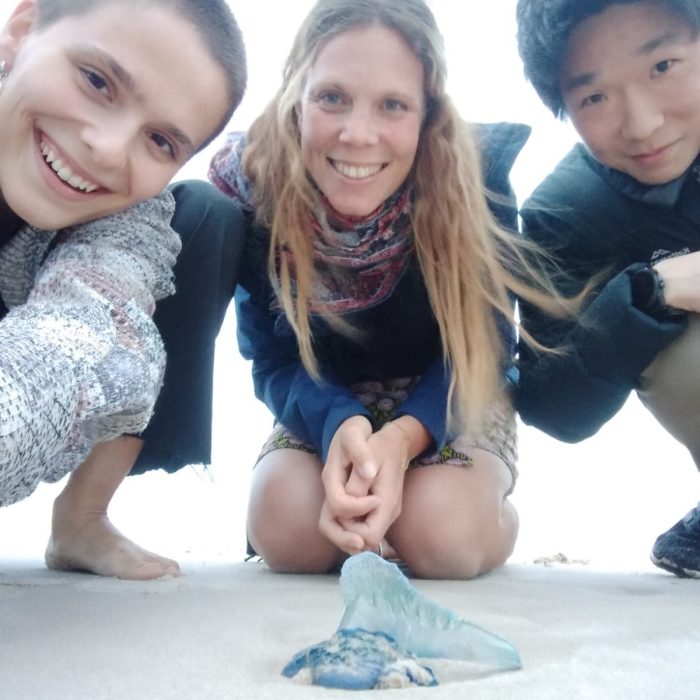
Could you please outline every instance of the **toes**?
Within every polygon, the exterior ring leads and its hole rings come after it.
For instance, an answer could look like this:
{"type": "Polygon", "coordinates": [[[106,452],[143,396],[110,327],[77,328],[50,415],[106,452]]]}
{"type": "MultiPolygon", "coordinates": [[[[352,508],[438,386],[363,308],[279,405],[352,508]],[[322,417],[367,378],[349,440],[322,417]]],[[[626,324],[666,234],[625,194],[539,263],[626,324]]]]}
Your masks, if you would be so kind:
{"type": "Polygon", "coordinates": [[[116,574],[117,578],[125,580],[150,580],[170,576],[177,577],[181,575],[180,567],[176,562],[167,560],[161,561],[151,561],[142,563],[132,568],[124,567],[116,574]]]}

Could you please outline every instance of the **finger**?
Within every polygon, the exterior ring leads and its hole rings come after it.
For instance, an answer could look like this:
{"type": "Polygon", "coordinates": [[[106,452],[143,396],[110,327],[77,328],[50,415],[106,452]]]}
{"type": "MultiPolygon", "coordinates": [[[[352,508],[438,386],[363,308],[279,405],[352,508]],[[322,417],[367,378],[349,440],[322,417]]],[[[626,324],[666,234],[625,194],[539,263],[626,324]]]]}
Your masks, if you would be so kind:
{"type": "Polygon", "coordinates": [[[325,496],[331,507],[336,517],[340,516],[355,517],[363,514],[373,507],[376,507],[377,496],[368,493],[368,489],[356,488],[357,494],[349,493],[346,489],[346,484],[339,483],[334,480],[325,480],[324,485],[325,496]]]}
{"type": "Polygon", "coordinates": [[[378,507],[380,502],[378,497],[374,495],[370,495],[363,497],[354,497],[344,493],[336,498],[332,498],[329,494],[325,496],[334,518],[344,518],[351,519],[360,518],[366,516],[369,512],[378,507]]]}
{"type": "Polygon", "coordinates": [[[375,461],[371,457],[359,461],[353,460],[353,464],[354,465],[353,471],[357,470],[360,476],[367,480],[371,480],[375,478],[378,471],[378,467],[375,461]]]}
{"type": "Polygon", "coordinates": [[[327,503],[324,503],[319,520],[319,531],[331,542],[342,551],[352,555],[363,551],[365,547],[365,543],[362,537],[356,533],[346,529],[332,516],[327,503]]]}
{"type": "Polygon", "coordinates": [[[362,539],[364,543],[364,549],[371,549],[376,548],[376,532],[370,527],[366,518],[359,518],[357,519],[338,519],[337,521],[344,531],[356,535],[362,539]]]}
{"type": "Polygon", "coordinates": [[[368,494],[373,482],[373,479],[368,479],[362,476],[358,469],[353,468],[344,489],[348,495],[357,496],[365,496],[368,494]]]}
{"type": "Polygon", "coordinates": [[[384,538],[389,528],[393,521],[389,514],[388,509],[375,509],[364,518],[360,526],[350,529],[349,531],[361,536],[367,545],[376,548],[384,538]]]}
{"type": "Polygon", "coordinates": [[[353,471],[357,470],[358,474],[365,479],[374,479],[378,471],[378,466],[368,445],[367,439],[363,436],[358,436],[358,439],[348,440],[345,443],[345,451],[353,471]]]}

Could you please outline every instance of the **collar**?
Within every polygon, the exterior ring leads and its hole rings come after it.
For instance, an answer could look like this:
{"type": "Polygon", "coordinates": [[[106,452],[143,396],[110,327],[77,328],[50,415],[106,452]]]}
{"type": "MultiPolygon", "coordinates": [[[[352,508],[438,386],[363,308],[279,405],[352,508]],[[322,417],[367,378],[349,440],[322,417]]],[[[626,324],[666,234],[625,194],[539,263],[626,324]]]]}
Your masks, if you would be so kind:
{"type": "Polygon", "coordinates": [[[606,166],[592,156],[590,152],[583,146],[584,153],[592,168],[596,172],[615,189],[631,199],[647,204],[671,208],[677,204],[684,186],[690,177],[694,176],[700,180],[700,157],[679,177],[667,183],[660,185],[645,185],[625,173],[606,166]]]}

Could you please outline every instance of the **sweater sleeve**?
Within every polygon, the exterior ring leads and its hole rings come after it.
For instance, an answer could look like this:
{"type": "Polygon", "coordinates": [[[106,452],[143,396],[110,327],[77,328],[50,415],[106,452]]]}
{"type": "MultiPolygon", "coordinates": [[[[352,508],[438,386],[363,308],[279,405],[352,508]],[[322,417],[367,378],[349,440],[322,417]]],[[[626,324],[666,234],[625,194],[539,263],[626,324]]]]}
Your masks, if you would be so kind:
{"type": "MultiPolygon", "coordinates": [[[[521,340],[519,347],[519,379],[516,391],[516,404],[522,420],[563,441],[577,442],[591,436],[619,410],[638,381],[640,375],[659,352],[682,333],[687,323],[685,316],[658,321],[632,305],[629,275],[639,265],[633,265],[615,274],[605,275],[603,270],[612,263],[592,244],[591,219],[584,216],[577,217],[563,208],[525,206],[523,210],[523,230],[526,237],[554,252],[557,264],[562,271],[552,275],[560,292],[567,296],[579,292],[595,274],[603,275],[578,318],[564,320],[552,319],[524,302],[520,306],[521,324],[535,339],[548,348],[557,348],[557,353],[536,351],[521,340]]],[[[599,227],[595,234],[605,236],[599,227]]]]}
{"type": "MultiPolygon", "coordinates": [[[[56,480],[77,466],[95,443],[142,430],[147,424],[161,383],[165,357],[159,334],[151,319],[156,300],[174,292],[172,268],[181,243],[169,224],[175,206],[170,194],[166,193],[121,213],[61,231],[51,252],[39,266],[26,300],[14,299],[8,314],[0,322],[0,505],[9,503],[30,494],[40,480],[56,480]]],[[[47,234],[27,228],[3,250],[3,255],[18,256],[28,239],[47,234]]]]}

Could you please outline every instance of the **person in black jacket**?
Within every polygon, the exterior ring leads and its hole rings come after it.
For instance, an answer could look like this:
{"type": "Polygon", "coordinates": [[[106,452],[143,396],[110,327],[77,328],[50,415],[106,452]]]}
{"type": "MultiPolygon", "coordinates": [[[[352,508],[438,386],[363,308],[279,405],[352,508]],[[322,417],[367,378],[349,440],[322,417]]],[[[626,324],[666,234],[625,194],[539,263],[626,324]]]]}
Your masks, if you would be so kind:
{"type": "MultiPolygon", "coordinates": [[[[553,321],[527,304],[522,304],[522,326],[546,346],[563,348],[561,353],[539,353],[524,345],[520,346],[517,406],[523,420],[562,440],[573,443],[591,436],[620,409],[632,389],[637,391],[644,404],[667,431],[686,446],[700,468],[700,204],[700,6],[699,0],[518,0],[518,43],[526,74],[543,101],[558,117],[568,117],[584,142],[576,145],[526,202],[521,211],[525,236],[552,251],[558,266],[556,278],[560,291],[570,296],[594,280],[594,292],[577,320],[553,321]]],[[[700,506],[658,538],[651,553],[653,563],[680,576],[700,577],[700,506]]]]}

